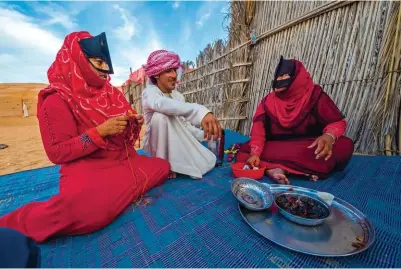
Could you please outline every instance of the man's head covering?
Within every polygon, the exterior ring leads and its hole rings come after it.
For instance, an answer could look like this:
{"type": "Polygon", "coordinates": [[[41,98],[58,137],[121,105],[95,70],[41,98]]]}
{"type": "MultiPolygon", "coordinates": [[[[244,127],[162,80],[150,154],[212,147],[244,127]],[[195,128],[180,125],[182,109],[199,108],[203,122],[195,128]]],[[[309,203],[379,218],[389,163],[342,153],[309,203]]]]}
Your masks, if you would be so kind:
{"type": "Polygon", "coordinates": [[[296,65],[295,60],[290,59],[290,60],[285,59],[281,56],[275,72],[273,81],[272,82],[272,88],[275,89],[282,88],[286,88],[290,87],[295,78],[296,65]],[[276,79],[280,76],[284,75],[287,74],[291,77],[283,80],[278,80],[276,79]]]}
{"type": "Polygon", "coordinates": [[[96,58],[94,57],[100,58],[106,62],[109,67],[109,70],[105,70],[97,68],[91,63],[94,68],[99,71],[109,74],[114,74],[109,50],[106,35],[103,31],[100,35],[89,38],[81,39],[79,42],[81,48],[87,58],[96,58]]]}
{"type": "MultiPolygon", "coordinates": [[[[79,124],[87,129],[96,127],[111,118],[124,115],[130,112],[137,114],[132,109],[120,90],[112,86],[109,81],[109,76],[105,79],[101,78],[97,72],[93,69],[88,60],[80,45],[81,40],[93,38],[87,31],[74,32],[66,36],[63,44],[56,56],[55,60],[48,70],[47,74],[50,85],[41,91],[38,96],[38,117],[41,110],[41,107],[48,96],[55,93],[59,94],[66,102],[70,108],[76,120],[79,124]]],[[[106,144],[101,147],[113,150],[123,149],[125,146],[124,142],[130,143],[138,137],[140,129],[126,128],[122,134],[105,137],[106,144]],[[132,137],[129,141],[125,141],[127,137],[132,137]]]]}
{"type": "Polygon", "coordinates": [[[182,65],[180,59],[180,58],[176,53],[165,50],[156,50],[149,55],[147,62],[147,64],[143,66],[144,69],[146,74],[149,78],[153,77],[167,70],[172,69],[177,69],[181,67],[182,65]]]}

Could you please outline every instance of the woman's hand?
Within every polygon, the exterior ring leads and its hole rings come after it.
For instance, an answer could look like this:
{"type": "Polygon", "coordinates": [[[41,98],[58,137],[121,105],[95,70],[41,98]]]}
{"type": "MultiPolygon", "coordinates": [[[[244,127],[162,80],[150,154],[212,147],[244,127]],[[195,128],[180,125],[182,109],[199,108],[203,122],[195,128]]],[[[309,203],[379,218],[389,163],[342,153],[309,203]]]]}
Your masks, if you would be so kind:
{"type": "Polygon", "coordinates": [[[138,125],[141,126],[143,125],[144,121],[143,115],[139,114],[132,115],[134,116],[137,121],[138,125]]]}
{"type": "Polygon", "coordinates": [[[203,126],[204,132],[204,138],[207,138],[205,139],[210,140],[213,135],[214,139],[215,140],[216,140],[222,136],[222,129],[220,124],[218,120],[212,113],[208,113],[203,119],[201,123],[202,128],[203,126]]]}
{"type": "MultiPolygon", "coordinates": [[[[129,118],[128,116],[121,116],[113,118],[112,118],[108,120],[96,127],[96,128],[101,136],[104,137],[111,135],[117,135],[122,133],[125,129],[127,125],[129,118]]],[[[143,121],[143,116],[142,118],[142,123],[143,121]]]]}
{"type": "Polygon", "coordinates": [[[260,157],[256,155],[254,155],[250,157],[247,161],[247,163],[252,167],[250,168],[259,167],[260,163],[260,157]]]}
{"type": "Polygon", "coordinates": [[[317,138],[308,148],[313,148],[317,146],[317,148],[314,153],[315,153],[317,159],[325,158],[326,161],[330,159],[332,155],[332,146],[334,143],[334,139],[331,135],[327,134],[323,134],[323,135],[317,138]]]}

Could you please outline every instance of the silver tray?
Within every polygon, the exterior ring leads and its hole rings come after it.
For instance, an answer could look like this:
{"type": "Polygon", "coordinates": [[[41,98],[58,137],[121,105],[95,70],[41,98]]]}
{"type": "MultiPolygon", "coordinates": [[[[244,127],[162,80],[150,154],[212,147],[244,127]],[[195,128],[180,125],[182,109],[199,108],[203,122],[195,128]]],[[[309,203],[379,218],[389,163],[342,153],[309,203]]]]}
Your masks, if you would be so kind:
{"type": "MultiPolygon", "coordinates": [[[[279,213],[278,208],[274,205],[269,209],[262,211],[252,211],[239,204],[239,211],[246,222],[257,232],[264,237],[281,246],[301,253],[318,256],[329,257],[337,257],[354,255],[368,249],[373,243],[375,239],[375,231],[373,226],[366,216],[353,206],[336,197],[331,204],[331,214],[321,225],[312,227],[304,226],[294,223],[287,219],[279,213]],[[365,246],[358,248],[351,245],[355,242],[360,242],[358,239],[362,241],[365,246]]],[[[292,189],[295,193],[306,194],[313,196],[317,196],[316,190],[293,186],[274,184],[270,185],[272,194],[288,191],[292,189]]]]}

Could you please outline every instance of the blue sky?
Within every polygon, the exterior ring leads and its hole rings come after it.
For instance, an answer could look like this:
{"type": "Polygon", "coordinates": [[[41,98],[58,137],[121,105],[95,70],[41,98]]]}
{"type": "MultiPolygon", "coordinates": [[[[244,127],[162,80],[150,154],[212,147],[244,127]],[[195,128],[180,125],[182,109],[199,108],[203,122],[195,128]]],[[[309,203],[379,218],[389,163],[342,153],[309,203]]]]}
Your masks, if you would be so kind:
{"type": "Polygon", "coordinates": [[[115,1],[109,2],[43,2],[0,2],[0,83],[9,82],[40,82],[47,83],[47,71],[67,34],[74,31],[86,30],[95,35],[106,31],[115,73],[112,77],[112,83],[117,86],[121,85],[127,78],[129,74],[129,67],[136,69],[146,62],[147,56],[154,50],[162,48],[175,51],[180,54],[182,60],[191,60],[195,62],[197,54],[210,42],[220,38],[227,38],[228,34],[224,28],[229,23],[223,19],[229,7],[228,1],[163,1],[139,2],[133,1],[119,2],[115,1]]]}

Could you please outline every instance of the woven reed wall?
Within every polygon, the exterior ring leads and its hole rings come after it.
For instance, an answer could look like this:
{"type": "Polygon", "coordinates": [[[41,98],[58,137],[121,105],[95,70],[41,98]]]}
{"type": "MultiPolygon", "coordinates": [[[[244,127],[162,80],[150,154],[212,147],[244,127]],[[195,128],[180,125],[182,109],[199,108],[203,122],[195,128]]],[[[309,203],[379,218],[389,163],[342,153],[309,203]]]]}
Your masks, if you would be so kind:
{"type": "Polygon", "coordinates": [[[288,58],[293,57],[303,62],[311,74],[315,82],[323,86],[324,90],[332,97],[348,120],[347,135],[356,141],[356,152],[377,154],[384,153],[396,153],[400,151],[401,135],[399,131],[401,86],[400,63],[401,46],[400,27],[401,16],[400,2],[377,2],[297,1],[293,2],[232,1],[230,37],[227,43],[220,40],[209,45],[198,57],[196,63],[197,67],[194,71],[184,74],[179,89],[185,96],[188,102],[197,102],[205,105],[215,113],[225,127],[248,134],[252,123],[252,117],[258,103],[270,90],[272,76],[280,55],[288,58]],[[256,44],[251,44],[250,37],[251,31],[257,34],[256,44]]]}
{"type": "Polygon", "coordinates": [[[142,105],[142,92],[146,85],[145,83],[141,84],[135,83],[131,81],[132,82],[123,87],[123,92],[125,97],[131,105],[139,114],[143,114],[142,105]]]}
{"type": "MultiPolygon", "coordinates": [[[[247,41],[249,36],[247,32],[242,30],[240,26],[234,25],[232,22],[229,33],[230,37],[228,43],[221,40],[216,41],[206,47],[196,59],[196,70],[184,74],[179,89],[185,97],[187,102],[191,102],[203,104],[209,108],[220,120],[224,128],[238,130],[240,121],[246,119],[245,109],[245,105],[249,100],[246,93],[250,86],[249,68],[252,63],[250,62],[249,49],[245,46],[230,53],[231,49],[247,41]]],[[[231,21],[242,25],[246,24],[245,7],[246,2],[233,2],[231,9],[231,21]]]]}

